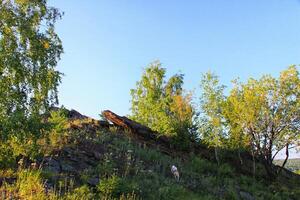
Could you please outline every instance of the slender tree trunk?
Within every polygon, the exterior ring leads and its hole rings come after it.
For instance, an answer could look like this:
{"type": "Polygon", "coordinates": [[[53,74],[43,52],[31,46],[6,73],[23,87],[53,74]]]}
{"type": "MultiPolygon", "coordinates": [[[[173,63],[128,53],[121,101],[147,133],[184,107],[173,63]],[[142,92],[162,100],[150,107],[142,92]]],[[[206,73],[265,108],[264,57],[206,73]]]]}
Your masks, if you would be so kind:
{"type": "Polygon", "coordinates": [[[238,155],[241,165],[243,165],[243,161],[241,156],[240,149],[238,149],[238,155]]]}
{"type": "Polygon", "coordinates": [[[289,144],[287,144],[286,147],[286,157],[278,173],[279,174],[280,174],[285,165],[286,164],[289,157],[289,144]]]}
{"type": "Polygon", "coordinates": [[[218,149],[219,148],[215,147],[215,157],[218,165],[220,165],[220,163],[218,153],[218,149]]]}
{"type": "Polygon", "coordinates": [[[252,164],[253,170],[253,177],[255,180],[256,169],[256,165],[254,152],[255,151],[251,150],[252,157],[252,161],[253,165],[252,164]]]}

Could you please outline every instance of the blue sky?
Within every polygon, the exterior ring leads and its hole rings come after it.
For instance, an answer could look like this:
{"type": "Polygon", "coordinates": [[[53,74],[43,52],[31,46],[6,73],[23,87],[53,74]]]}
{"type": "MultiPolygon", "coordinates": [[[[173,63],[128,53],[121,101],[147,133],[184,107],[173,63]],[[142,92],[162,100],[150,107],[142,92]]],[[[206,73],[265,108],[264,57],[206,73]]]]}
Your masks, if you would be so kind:
{"type": "Polygon", "coordinates": [[[75,109],[89,116],[97,118],[102,110],[109,109],[121,115],[129,114],[130,102],[130,89],[135,87],[135,83],[140,78],[143,68],[153,61],[159,59],[168,72],[168,76],[180,71],[185,74],[185,88],[191,90],[199,87],[201,73],[211,70],[219,75],[222,83],[230,86],[230,80],[239,76],[243,81],[250,77],[257,77],[267,73],[276,76],[290,64],[300,64],[300,2],[296,0],[193,0],[184,1],[168,0],[114,0],[86,0],[82,1],[66,0],[50,0],[50,4],[65,12],[63,19],[57,23],[57,31],[63,42],[65,52],[59,64],[59,70],[66,74],[59,89],[60,103],[69,108],[75,109]]]}
{"type": "Polygon", "coordinates": [[[90,0],[81,1],[67,0],[50,0],[50,4],[65,12],[63,19],[57,23],[57,31],[63,42],[65,52],[59,65],[59,70],[66,74],[60,87],[60,103],[69,108],[73,108],[93,117],[97,117],[101,110],[109,109],[122,115],[129,114],[130,100],[129,90],[135,86],[135,82],[141,77],[142,68],[158,58],[167,69],[169,76],[179,71],[185,73],[185,88],[190,89],[198,88],[201,74],[209,70],[216,72],[220,77],[223,84],[230,86],[230,80],[239,76],[243,81],[249,77],[258,77],[263,74],[270,73],[276,76],[289,65],[300,63],[300,2],[296,0],[204,0],[190,1],[158,0],[120,0],[116,1],[90,0]]]}

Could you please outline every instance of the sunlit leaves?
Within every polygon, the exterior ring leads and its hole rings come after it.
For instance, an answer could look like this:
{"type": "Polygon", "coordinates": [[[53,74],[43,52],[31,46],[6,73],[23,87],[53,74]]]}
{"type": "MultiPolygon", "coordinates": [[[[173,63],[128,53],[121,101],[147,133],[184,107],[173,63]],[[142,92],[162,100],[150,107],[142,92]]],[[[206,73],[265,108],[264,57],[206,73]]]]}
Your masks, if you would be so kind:
{"type": "Polygon", "coordinates": [[[132,104],[131,108],[132,112],[132,118],[160,133],[168,135],[177,135],[185,131],[185,135],[189,131],[188,129],[192,127],[193,123],[192,121],[195,113],[191,102],[192,98],[192,94],[184,94],[183,87],[183,74],[176,74],[166,81],[165,78],[166,70],[162,68],[160,62],[157,61],[152,63],[145,69],[141,79],[136,85],[136,89],[131,89],[132,100],[132,104]]]}
{"type": "Polygon", "coordinates": [[[222,106],[225,98],[223,93],[225,86],[219,84],[218,78],[214,73],[209,72],[202,75],[201,84],[202,93],[201,100],[201,113],[202,113],[201,117],[202,119],[200,125],[200,129],[201,139],[210,146],[215,147],[223,147],[223,142],[222,142],[225,137],[225,131],[222,120],[222,106]]]}
{"type": "Polygon", "coordinates": [[[267,75],[263,76],[259,79],[250,79],[245,83],[241,83],[236,81],[234,86],[226,100],[224,112],[224,117],[228,123],[230,132],[230,138],[234,138],[234,140],[245,138],[245,141],[252,141],[244,143],[251,145],[252,150],[270,166],[277,152],[285,148],[296,146],[299,144],[300,136],[300,81],[299,73],[296,66],[291,66],[282,72],[281,73],[278,79],[267,75]]]}
{"type": "MultiPolygon", "coordinates": [[[[32,123],[27,120],[37,119],[37,116],[48,109],[51,105],[57,103],[57,88],[61,78],[61,74],[55,69],[60,56],[63,51],[61,42],[54,30],[55,21],[61,18],[60,12],[56,8],[48,7],[45,0],[6,0],[2,0],[0,4],[0,94],[0,120],[3,125],[0,130],[2,135],[14,134],[18,135],[21,132],[28,131],[26,123],[32,123]],[[17,117],[23,124],[23,126],[13,128],[10,124],[17,117]]],[[[39,132],[37,127],[35,132],[39,132]]]]}

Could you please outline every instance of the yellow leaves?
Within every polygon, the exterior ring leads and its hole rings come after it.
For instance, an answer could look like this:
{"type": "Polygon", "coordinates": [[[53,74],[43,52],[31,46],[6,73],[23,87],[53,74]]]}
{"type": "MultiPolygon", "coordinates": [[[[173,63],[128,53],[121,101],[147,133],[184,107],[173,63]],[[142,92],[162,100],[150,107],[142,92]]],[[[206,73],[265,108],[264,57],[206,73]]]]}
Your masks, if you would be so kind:
{"type": "Polygon", "coordinates": [[[288,68],[288,69],[281,72],[280,77],[281,81],[284,81],[290,78],[297,76],[298,74],[297,70],[295,65],[293,65],[288,68]]]}
{"type": "Polygon", "coordinates": [[[15,3],[19,5],[23,5],[29,3],[29,0],[15,0],[15,3]]]}
{"type": "Polygon", "coordinates": [[[219,118],[212,118],[212,125],[215,127],[219,127],[221,124],[221,122],[219,118]]]}
{"type": "Polygon", "coordinates": [[[43,41],[43,47],[46,49],[48,49],[50,46],[49,42],[45,41],[43,41]]]}
{"type": "Polygon", "coordinates": [[[186,96],[178,95],[173,96],[173,102],[171,105],[171,111],[176,114],[177,118],[181,121],[184,121],[191,118],[193,114],[193,109],[191,105],[191,94],[190,94],[186,96]]]}
{"type": "Polygon", "coordinates": [[[3,32],[7,35],[11,34],[12,31],[9,27],[5,26],[3,31],[5,31],[3,32]]]}

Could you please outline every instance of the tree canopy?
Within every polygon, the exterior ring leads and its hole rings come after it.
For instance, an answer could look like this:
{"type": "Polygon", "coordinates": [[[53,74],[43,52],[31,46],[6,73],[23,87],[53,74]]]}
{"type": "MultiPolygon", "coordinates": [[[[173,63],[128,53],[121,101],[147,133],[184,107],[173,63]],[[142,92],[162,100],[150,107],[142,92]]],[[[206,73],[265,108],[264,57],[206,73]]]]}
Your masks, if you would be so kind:
{"type": "MultiPolygon", "coordinates": [[[[250,79],[245,83],[237,83],[231,92],[227,99],[227,113],[226,118],[231,124],[234,123],[238,128],[240,130],[251,138],[251,143],[252,147],[256,153],[264,162],[267,167],[272,167],[272,162],[279,151],[286,148],[287,156],[288,159],[288,149],[299,145],[300,137],[300,78],[296,66],[292,66],[281,72],[279,78],[276,78],[266,75],[259,79],[250,79]]],[[[268,168],[268,173],[272,173],[274,170],[268,168]]]]}
{"type": "Polygon", "coordinates": [[[273,167],[273,161],[278,152],[285,148],[286,150],[286,160],[289,156],[289,149],[294,147],[299,146],[300,136],[300,77],[297,69],[294,65],[281,72],[280,76],[277,79],[269,75],[265,75],[259,79],[250,78],[246,83],[242,83],[237,80],[234,81],[234,86],[230,91],[228,96],[224,96],[223,86],[219,85],[217,77],[210,73],[205,74],[202,80],[203,95],[202,100],[201,107],[204,114],[204,123],[199,126],[207,128],[200,130],[202,140],[214,147],[234,148],[239,149],[243,148],[251,150],[264,164],[267,171],[271,177],[275,177],[277,172],[273,167]]]}
{"type": "Polygon", "coordinates": [[[171,136],[179,136],[183,139],[192,132],[193,124],[193,119],[195,115],[195,111],[192,105],[192,93],[186,93],[183,89],[183,82],[184,74],[176,74],[174,75],[166,81],[166,69],[162,67],[161,62],[157,61],[152,63],[145,69],[141,79],[136,85],[136,89],[131,89],[132,101],[132,107],[131,105],[132,114],[131,118],[147,126],[160,133],[171,136]]]}
{"type": "Polygon", "coordinates": [[[2,139],[6,139],[14,135],[21,144],[24,137],[27,133],[35,135],[40,132],[39,124],[40,124],[39,116],[47,110],[52,105],[58,103],[57,94],[57,87],[61,80],[61,73],[56,70],[57,63],[63,50],[61,41],[55,31],[55,22],[61,18],[61,13],[55,8],[47,6],[46,0],[1,0],[0,3],[0,125],[0,130],[2,139]]]}

